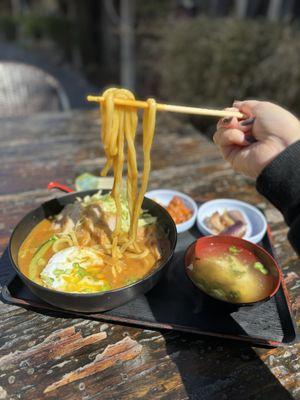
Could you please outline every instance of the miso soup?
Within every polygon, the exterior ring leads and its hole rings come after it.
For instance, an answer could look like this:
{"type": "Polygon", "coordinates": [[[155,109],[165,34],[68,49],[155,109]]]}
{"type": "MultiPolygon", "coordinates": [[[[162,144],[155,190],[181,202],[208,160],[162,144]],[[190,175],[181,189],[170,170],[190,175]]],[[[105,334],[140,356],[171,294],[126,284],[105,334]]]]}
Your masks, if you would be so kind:
{"type": "Polygon", "coordinates": [[[274,279],[269,271],[259,258],[250,251],[244,248],[237,246],[231,246],[227,244],[211,243],[210,245],[200,250],[192,264],[187,267],[188,274],[195,284],[206,293],[215,298],[233,303],[246,303],[255,302],[264,299],[271,293],[274,288],[274,279]]]}

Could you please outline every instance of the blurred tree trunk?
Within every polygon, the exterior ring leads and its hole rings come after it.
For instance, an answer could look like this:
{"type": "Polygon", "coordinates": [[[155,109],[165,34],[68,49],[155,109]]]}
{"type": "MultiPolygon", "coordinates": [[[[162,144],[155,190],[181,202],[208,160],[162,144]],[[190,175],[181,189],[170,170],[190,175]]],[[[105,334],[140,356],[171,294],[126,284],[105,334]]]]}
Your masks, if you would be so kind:
{"type": "Polygon", "coordinates": [[[85,62],[86,65],[93,64],[97,61],[98,49],[98,40],[96,27],[98,15],[94,11],[95,2],[91,0],[87,1],[77,0],[68,0],[68,14],[73,22],[74,27],[73,32],[73,63],[78,68],[82,68],[85,62]]]}
{"type": "Polygon", "coordinates": [[[103,71],[107,77],[108,80],[114,80],[115,73],[119,74],[119,70],[116,71],[116,65],[118,62],[118,54],[116,54],[118,51],[118,41],[116,33],[116,27],[119,27],[120,19],[117,13],[111,0],[105,0],[100,2],[101,4],[101,10],[99,31],[99,35],[101,47],[101,52],[100,56],[103,67],[103,71]]]}
{"type": "Polygon", "coordinates": [[[247,17],[248,5],[248,0],[235,0],[234,3],[235,9],[235,13],[238,18],[243,19],[247,17]]]}
{"type": "Polygon", "coordinates": [[[270,0],[269,3],[269,5],[267,13],[267,18],[272,21],[277,21],[279,20],[281,16],[282,6],[282,0],[270,0]]]}
{"type": "MultiPolygon", "coordinates": [[[[82,60],[79,43],[76,37],[74,37],[72,42],[71,49],[71,59],[74,66],[78,69],[80,69],[83,63],[82,64],[82,60]]],[[[72,21],[76,21],[77,14],[75,4],[72,2],[68,2],[67,5],[67,18],[72,21]]]]}
{"type": "Polygon", "coordinates": [[[121,65],[121,69],[120,73],[121,77],[121,86],[131,90],[135,90],[135,35],[134,31],[135,9],[135,0],[121,0],[120,5],[120,43],[121,65]]]}

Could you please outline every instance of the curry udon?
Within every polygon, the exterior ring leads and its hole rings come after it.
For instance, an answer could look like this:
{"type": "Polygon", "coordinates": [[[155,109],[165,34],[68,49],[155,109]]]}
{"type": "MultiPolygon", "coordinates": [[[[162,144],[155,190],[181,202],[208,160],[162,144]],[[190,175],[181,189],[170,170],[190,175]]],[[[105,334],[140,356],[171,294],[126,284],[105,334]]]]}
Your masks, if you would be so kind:
{"type": "Polygon", "coordinates": [[[100,193],[77,201],[65,207],[60,214],[50,220],[46,219],[35,226],[21,246],[18,255],[18,264],[21,271],[32,280],[47,287],[60,291],[86,293],[104,291],[122,287],[141,279],[153,269],[169,247],[167,236],[156,219],[141,207],[147,187],[151,165],[150,154],[155,126],[156,104],[152,99],[147,100],[148,106],[143,115],[143,169],[139,183],[135,145],[138,117],[136,108],[115,105],[114,98],[134,99],[133,94],[127,90],[111,88],[104,92],[103,96],[105,100],[101,105],[102,128],[101,133],[104,150],[107,160],[101,174],[105,176],[111,168],[114,176],[114,183],[111,193],[104,195],[100,193]],[[126,190],[122,185],[123,168],[127,161],[126,190]]]}

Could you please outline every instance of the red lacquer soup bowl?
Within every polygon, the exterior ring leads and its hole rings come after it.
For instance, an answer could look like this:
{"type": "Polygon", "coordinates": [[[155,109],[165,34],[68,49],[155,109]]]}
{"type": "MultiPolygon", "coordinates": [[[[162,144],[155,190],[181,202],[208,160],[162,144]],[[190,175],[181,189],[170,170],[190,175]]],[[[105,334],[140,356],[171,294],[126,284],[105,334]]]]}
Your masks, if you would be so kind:
{"type": "Polygon", "coordinates": [[[238,306],[248,306],[264,302],[272,298],[277,292],[280,286],[282,278],[282,273],[276,261],[266,250],[259,246],[243,239],[231,236],[207,236],[198,239],[189,246],[186,251],[184,260],[184,264],[186,275],[201,292],[217,300],[238,306]],[[254,300],[249,300],[254,294],[258,297],[254,300]]]}

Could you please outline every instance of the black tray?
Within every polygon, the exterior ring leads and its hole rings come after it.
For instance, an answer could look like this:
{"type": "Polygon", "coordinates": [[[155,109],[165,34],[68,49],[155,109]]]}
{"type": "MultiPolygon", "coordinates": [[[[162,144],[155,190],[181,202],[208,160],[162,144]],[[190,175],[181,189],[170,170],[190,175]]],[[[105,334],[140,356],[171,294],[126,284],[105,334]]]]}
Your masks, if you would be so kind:
{"type": "MultiPolygon", "coordinates": [[[[73,313],[58,309],[44,302],[30,292],[19,277],[14,272],[6,250],[0,260],[0,278],[6,278],[6,282],[2,288],[2,297],[7,303],[42,310],[47,310],[99,320],[159,329],[170,329],[249,342],[255,344],[266,346],[277,346],[293,342],[296,337],[295,329],[290,310],[289,299],[283,282],[277,293],[271,300],[253,307],[246,307],[238,308],[215,301],[197,290],[186,277],[183,266],[183,259],[184,251],[190,243],[200,236],[199,231],[194,227],[189,231],[178,235],[178,241],[173,260],[163,279],[151,291],[116,309],[102,313],[90,314],[73,313]]],[[[260,244],[273,255],[270,237],[266,234],[260,244]]]]}

